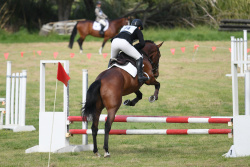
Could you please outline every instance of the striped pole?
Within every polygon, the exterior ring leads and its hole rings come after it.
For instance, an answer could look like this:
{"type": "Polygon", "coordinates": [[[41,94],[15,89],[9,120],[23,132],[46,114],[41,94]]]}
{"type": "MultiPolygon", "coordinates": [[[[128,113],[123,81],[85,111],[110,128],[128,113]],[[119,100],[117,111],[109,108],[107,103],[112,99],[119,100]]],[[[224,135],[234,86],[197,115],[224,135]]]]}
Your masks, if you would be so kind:
{"type": "MultiPolygon", "coordinates": [[[[117,115],[115,118],[114,122],[136,122],[147,123],[151,122],[158,123],[226,123],[231,122],[232,117],[202,117],[184,116],[170,116],[166,117],[146,116],[131,116],[121,115],[117,115]]],[[[68,119],[71,122],[78,121],[82,121],[82,117],[80,116],[69,116],[68,119]]],[[[107,115],[101,115],[99,121],[103,122],[107,120],[107,115]]]]}
{"type": "MultiPolygon", "coordinates": [[[[131,129],[133,130],[130,129],[126,130],[111,130],[109,134],[112,135],[191,135],[210,134],[227,134],[232,133],[232,129],[131,129]]],[[[76,134],[88,134],[88,135],[92,134],[92,130],[90,129],[70,129],[69,131],[71,135],[76,134]]],[[[98,134],[105,134],[105,130],[103,129],[99,129],[98,132],[98,134]]]]}

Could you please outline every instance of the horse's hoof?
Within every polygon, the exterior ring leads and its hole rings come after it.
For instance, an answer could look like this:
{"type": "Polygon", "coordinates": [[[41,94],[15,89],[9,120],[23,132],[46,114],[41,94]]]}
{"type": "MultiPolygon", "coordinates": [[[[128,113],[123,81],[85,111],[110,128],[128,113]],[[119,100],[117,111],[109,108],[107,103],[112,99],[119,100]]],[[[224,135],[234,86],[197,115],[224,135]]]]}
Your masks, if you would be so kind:
{"type": "Polygon", "coordinates": [[[84,53],[83,52],[83,50],[80,50],[80,54],[84,53]]]}
{"type": "Polygon", "coordinates": [[[127,106],[130,106],[130,102],[132,101],[129,100],[125,100],[123,104],[127,106]]]}
{"type": "Polygon", "coordinates": [[[101,157],[101,155],[97,152],[93,154],[97,157],[101,157]]]}
{"type": "Polygon", "coordinates": [[[102,55],[102,48],[99,49],[99,54],[102,55]]]}
{"type": "Polygon", "coordinates": [[[148,100],[149,100],[150,103],[154,102],[156,99],[157,98],[153,95],[151,96],[150,96],[148,100]]]}
{"type": "Polygon", "coordinates": [[[110,157],[110,153],[109,152],[105,152],[104,157],[105,158],[106,158],[110,157]]]}

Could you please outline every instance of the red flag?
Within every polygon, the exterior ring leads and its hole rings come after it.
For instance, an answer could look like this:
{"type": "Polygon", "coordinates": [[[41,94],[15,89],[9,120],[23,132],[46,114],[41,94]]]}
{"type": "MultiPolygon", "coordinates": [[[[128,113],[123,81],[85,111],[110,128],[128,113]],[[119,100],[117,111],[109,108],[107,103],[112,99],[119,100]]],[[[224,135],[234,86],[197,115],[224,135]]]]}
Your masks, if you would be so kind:
{"type": "Polygon", "coordinates": [[[181,49],[184,54],[185,51],[185,47],[182,47],[181,49]]]}
{"type": "Polygon", "coordinates": [[[175,50],[175,48],[171,48],[173,49],[170,49],[171,52],[174,56],[175,50]]]}
{"type": "Polygon", "coordinates": [[[229,48],[230,53],[231,52],[231,48],[229,48]]]}
{"type": "Polygon", "coordinates": [[[87,53],[87,58],[90,59],[91,57],[91,53],[87,53]]]}
{"type": "Polygon", "coordinates": [[[103,57],[106,58],[108,54],[109,53],[103,53],[103,57]]]}
{"type": "Polygon", "coordinates": [[[70,53],[70,57],[72,58],[76,55],[74,53],[70,53]]]}
{"type": "Polygon", "coordinates": [[[57,75],[57,79],[65,84],[66,87],[68,83],[68,82],[70,79],[70,78],[66,72],[65,71],[63,67],[59,61],[58,63],[58,68],[57,75]]]}
{"type": "Polygon", "coordinates": [[[199,46],[200,45],[194,45],[194,50],[196,50],[199,46]]]}
{"type": "Polygon", "coordinates": [[[38,50],[40,51],[37,51],[38,54],[41,55],[42,51],[38,50]]]}
{"type": "Polygon", "coordinates": [[[58,52],[54,52],[53,55],[54,55],[54,59],[56,59],[58,54],[58,52]]]}
{"type": "Polygon", "coordinates": [[[9,54],[9,53],[4,53],[4,56],[7,61],[9,54]]]}
{"type": "Polygon", "coordinates": [[[247,54],[250,50],[249,47],[247,50],[247,54]]]}
{"type": "Polygon", "coordinates": [[[212,47],[212,51],[215,51],[216,49],[216,47],[212,47]]]}
{"type": "Polygon", "coordinates": [[[21,57],[23,57],[24,52],[21,52],[21,57]]]}

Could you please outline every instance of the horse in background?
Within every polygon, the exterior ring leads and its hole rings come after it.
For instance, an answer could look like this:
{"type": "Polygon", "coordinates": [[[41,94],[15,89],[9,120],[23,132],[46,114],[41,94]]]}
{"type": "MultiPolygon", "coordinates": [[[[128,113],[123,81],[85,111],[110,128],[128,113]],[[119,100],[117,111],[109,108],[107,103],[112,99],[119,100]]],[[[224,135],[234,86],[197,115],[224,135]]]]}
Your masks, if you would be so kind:
{"type": "Polygon", "coordinates": [[[129,23],[129,22],[128,18],[124,17],[122,18],[121,18],[109,21],[109,25],[108,29],[104,32],[104,36],[102,36],[100,35],[98,30],[93,30],[93,25],[94,21],[87,20],[85,21],[80,21],[75,25],[71,34],[69,43],[68,47],[72,49],[74,41],[74,39],[78,31],[80,35],[80,37],[77,41],[79,45],[80,49],[80,53],[82,53],[83,49],[82,50],[82,45],[87,35],[91,35],[95,37],[105,38],[104,39],[101,47],[99,50],[99,54],[101,54],[104,46],[108,39],[112,38],[119,33],[119,31],[121,28],[123,26],[129,23]]]}

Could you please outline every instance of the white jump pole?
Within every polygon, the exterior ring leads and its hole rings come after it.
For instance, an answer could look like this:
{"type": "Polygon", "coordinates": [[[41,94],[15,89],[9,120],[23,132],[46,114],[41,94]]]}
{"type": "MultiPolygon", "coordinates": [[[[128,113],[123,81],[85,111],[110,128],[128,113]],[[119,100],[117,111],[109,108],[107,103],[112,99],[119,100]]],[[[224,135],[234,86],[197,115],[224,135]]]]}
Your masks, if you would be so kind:
{"type": "Polygon", "coordinates": [[[22,90],[21,99],[23,99],[19,102],[21,103],[21,107],[19,113],[20,111],[19,115],[21,115],[20,120],[20,124],[21,126],[25,126],[25,114],[26,114],[25,112],[26,108],[25,110],[26,102],[26,88],[27,76],[27,72],[26,70],[22,70],[22,77],[21,81],[22,87],[21,86],[22,90]]]}
{"type": "Polygon", "coordinates": [[[16,73],[16,83],[15,98],[15,125],[19,124],[18,123],[19,108],[19,98],[18,100],[19,94],[19,76],[20,78],[19,73],[16,73]]]}
{"type": "Polygon", "coordinates": [[[235,56],[236,50],[235,38],[232,35],[231,37],[231,66],[232,82],[232,96],[233,100],[232,98],[233,104],[233,116],[239,115],[239,111],[238,98],[238,85],[237,68],[237,64],[235,64],[236,58],[236,54],[235,56]]]}
{"type": "MultiPolygon", "coordinates": [[[[248,31],[244,30],[244,50],[242,51],[244,55],[244,62],[240,61],[235,61],[235,60],[231,62],[232,83],[233,107],[233,139],[234,143],[229,150],[225,155],[225,157],[237,157],[250,156],[250,130],[249,132],[250,126],[250,71],[246,69],[249,63],[250,65],[250,61],[247,60],[247,54],[246,56],[247,50],[247,32],[248,31]],[[245,115],[239,115],[238,91],[238,89],[237,66],[241,64],[242,63],[244,64],[245,82],[245,115]]],[[[231,37],[231,44],[232,54],[234,54],[235,46],[234,48],[235,44],[232,48],[232,45],[234,37],[231,37]]]]}
{"type": "Polygon", "coordinates": [[[11,85],[10,87],[11,83],[11,61],[7,61],[7,66],[6,81],[6,110],[5,121],[5,125],[9,125],[10,123],[10,99],[11,87],[10,89],[11,85]]]}
{"type": "MultiPolygon", "coordinates": [[[[88,71],[87,69],[83,69],[82,72],[82,104],[84,105],[86,101],[86,96],[88,88],[88,71]]],[[[84,135],[82,135],[82,144],[84,145],[88,145],[88,135],[86,134],[84,135]]],[[[82,123],[82,129],[88,129],[88,125],[87,121],[83,122],[82,123]]]]}
{"type": "Polygon", "coordinates": [[[248,115],[249,117],[250,113],[250,71],[248,70],[246,71],[245,72],[245,115],[248,115]]]}
{"type": "Polygon", "coordinates": [[[243,39],[242,38],[238,39],[240,40],[239,45],[240,43],[239,52],[239,57],[240,57],[239,61],[241,61],[240,66],[240,74],[243,75],[244,75],[244,67],[243,60],[244,62],[243,49],[243,39]]]}
{"type": "Polygon", "coordinates": [[[14,88],[15,82],[15,73],[13,73],[12,76],[12,82],[11,86],[12,84],[11,89],[11,110],[10,119],[11,117],[10,121],[11,119],[10,124],[13,125],[14,123],[14,92],[15,94],[14,90],[15,92],[15,86],[14,88]]]}
{"type": "Polygon", "coordinates": [[[247,30],[243,30],[243,42],[244,48],[243,52],[245,64],[244,62],[244,71],[248,70],[247,69],[247,63],[246,62],[248,58],[247,57],[247,30]]]}

